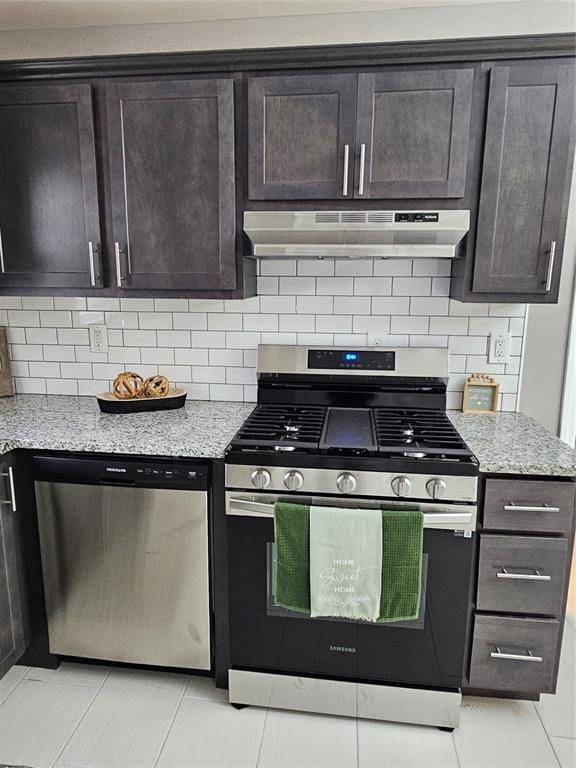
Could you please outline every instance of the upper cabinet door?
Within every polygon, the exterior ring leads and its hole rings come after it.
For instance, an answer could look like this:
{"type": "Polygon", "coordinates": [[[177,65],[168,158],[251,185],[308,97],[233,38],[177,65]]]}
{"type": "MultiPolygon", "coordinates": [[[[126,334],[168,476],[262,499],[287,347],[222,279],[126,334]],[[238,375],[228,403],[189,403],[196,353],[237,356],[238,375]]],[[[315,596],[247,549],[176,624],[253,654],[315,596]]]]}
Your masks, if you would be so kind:
{"type": "Polygon", "coordinates": [[[248,81],[249,161],[249,198],[255,200],[294,199],[335,199],[352,197],[356,80],[356,75],[313,75],[252,78],[248,81]]]}
{"type": "Polygon", "coordinates": [[[473,76],[473,69],[438,69],[360,74],[358,82],[358,117],[357,122],[355,195],[359,197],[380,198],[458,198],[464,195],[468,154],[473,76]]]}
{"type": "Polygon", "coordinates": [[[91,88],[87,85],[40,85],[36,86],[1,86],[0,91],[0,287],[45,288],[87,288],[101,285],[99,219],[91,88]]]}
{"type": "Polygon", "coordinates": [[[560,63],[493,67],[491,73],[473,281],[474,292],[512,293],[537,293],[548,295],[553,301],[557,294],[560,274],[568,175],[572,164],[571,152],[574,108],[574,70],[572,66],[560,63]]]}
{"type": "Polygon", "coordinates": [[[236,284],[234,127],[234,95],[232,79],[205,79],[201,80],[120,83],[107,86],[107,99],[115,270],[115,281],[118,288],[158,290],[234,289],[236,284]]]}

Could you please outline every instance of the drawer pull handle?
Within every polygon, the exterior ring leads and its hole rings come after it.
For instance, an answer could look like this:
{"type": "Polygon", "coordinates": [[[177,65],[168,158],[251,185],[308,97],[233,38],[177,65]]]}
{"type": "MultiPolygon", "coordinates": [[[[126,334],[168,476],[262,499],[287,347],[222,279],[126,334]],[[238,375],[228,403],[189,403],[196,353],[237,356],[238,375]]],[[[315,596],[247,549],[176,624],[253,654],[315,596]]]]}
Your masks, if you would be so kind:
{"type": "Polygon", "coordinates": [[[496,652],[492,651],[490,654],[491,658],[520,661],[535,662],[543,662],[543,657],[537,656],[534,655],[531,650],[527,649],[527,655],[519,654],[513,654],[505,653],[501,651],[500,647],[496,646],[496,652]]]}
{"type": "Polygon", "coordinates": [[[549,504],[544,504],[540,506],[529,506],[517,505],[513,502],[508,503],[510,504],[504,506],[504,511],[509,512],[513,511],[518,512],[553,512],[557,513],[560,512],[560,508],[547,505],[549,504]]]}
{"type": "Polygon", "coordinates": [[[496,577],[502,579],[524,580],[539,581],[551,581],[552,576],[542,574],[536,568],[534,574],[514,573],[509,572],[506,568],[502,568],[501,571],[497,572],[496,577]]]}

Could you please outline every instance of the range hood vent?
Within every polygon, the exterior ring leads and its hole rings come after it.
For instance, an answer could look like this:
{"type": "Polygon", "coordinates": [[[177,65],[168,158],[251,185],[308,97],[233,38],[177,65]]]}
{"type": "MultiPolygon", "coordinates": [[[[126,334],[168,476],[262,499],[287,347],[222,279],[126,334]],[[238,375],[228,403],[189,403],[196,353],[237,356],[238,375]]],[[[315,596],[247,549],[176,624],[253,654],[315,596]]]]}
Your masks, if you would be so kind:
{"type": "Polygon", "coordinates": [[[453,258],[457,255],[457,247],[468,231],[470,216],[469,210],[420,210],[416,211],[378,210],[345,210],[341,211],[261,211],[244,213],[244,229],[252,244],[254,257],[263,258],[453,258]]]}

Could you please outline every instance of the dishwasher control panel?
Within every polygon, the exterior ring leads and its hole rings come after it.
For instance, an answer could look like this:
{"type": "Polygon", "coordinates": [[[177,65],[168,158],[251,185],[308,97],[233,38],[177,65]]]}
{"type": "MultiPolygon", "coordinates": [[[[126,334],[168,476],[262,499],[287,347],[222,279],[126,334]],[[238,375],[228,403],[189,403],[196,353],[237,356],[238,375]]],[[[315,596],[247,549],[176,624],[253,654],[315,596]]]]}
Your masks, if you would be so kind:
{"type": "Polygon", "coordinates": [[[197,490],[206,490],[208,486],[208,468],[206,464],[181,461],[157,459],[153,460],[109,457],[95,455],[85,457],[54,455],[34,456],[33,465],[34,479],[58,482],[99,485],[152,487],[197,490]]]}

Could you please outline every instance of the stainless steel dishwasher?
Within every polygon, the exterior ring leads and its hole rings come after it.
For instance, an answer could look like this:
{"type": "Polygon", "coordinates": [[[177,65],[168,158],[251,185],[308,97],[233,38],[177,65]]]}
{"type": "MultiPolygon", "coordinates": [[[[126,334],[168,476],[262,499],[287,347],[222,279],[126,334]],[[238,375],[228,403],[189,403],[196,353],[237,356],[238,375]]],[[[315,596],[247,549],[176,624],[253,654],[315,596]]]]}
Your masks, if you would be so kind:
{"type": "Polygon", "coordinates": [[[106,660],[207,670],[211,668],[207,476],[207,466],[167,460],[109,460],[104,457],[35,456],[34,471],[50,651],[55,654],[106,660]]]}

